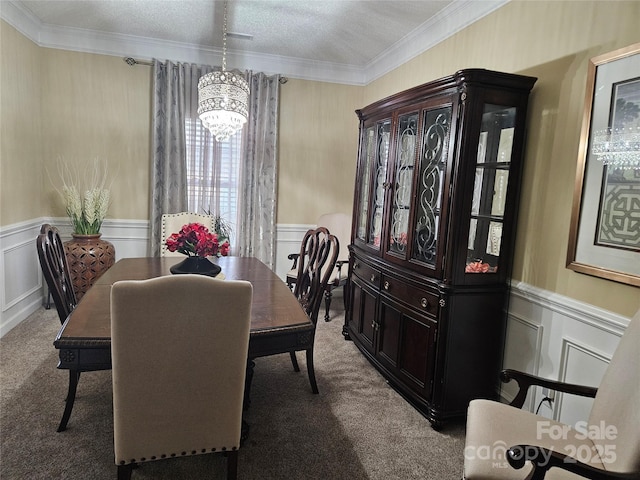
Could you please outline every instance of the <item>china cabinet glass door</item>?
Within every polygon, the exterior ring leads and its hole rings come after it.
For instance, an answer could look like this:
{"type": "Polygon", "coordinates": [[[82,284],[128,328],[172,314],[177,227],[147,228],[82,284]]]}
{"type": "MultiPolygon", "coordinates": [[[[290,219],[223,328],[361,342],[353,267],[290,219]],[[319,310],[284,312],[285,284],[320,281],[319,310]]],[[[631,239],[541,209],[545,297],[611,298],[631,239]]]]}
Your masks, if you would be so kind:
{"type": "Polygon", "coordinates": [[[412,113],[399,116],[398,123],[397,142],[395,159],[391,218],[389,251],[402,257],[406,256],[408,238],[409,218],[412,196],[413,179],[418,133],[418,127],[419,113],[412,113]]]}
{"type": "Polygon", "coordinates": [[[481,131],[478,144],[468,243],[467,259],[465,273],[494,273],[498,271],[501,248],[503,224],[511,159],[516,113],[516,108],[487,104],[484,108],[481,131]]]}
{"type": "Polygon", "coordinates": [[[361,180],[358,205],[359,209],[357,220],[356,238],[365,242],[367,238],[367,224],[369,208],[371,167],[375,163],[376,140],[376,126],[370,126],[364,130],[364,161],[362,165],[361,180]]]}
{"type": "Polygon", "coordinates": [[[446,164],[448,156],[452,106],[423,111],[423,132],[419,167],[417,191],[417,200],[412,258],[435,269],[438,256],[439,240],[438,235],[444,191],[443,186],[446,173],[446,164]]]}
{"type": "Polygon", "coordinates": [[[391,127],[391,119],[379,121],[376,125],[377,134],[375,151],[373,152],[374,158],[372,163],[374,170],[373,180],[374,182],[372,192],[373,197],[372,208],[370,214],[369,232],[367,240],[367,244],[377,249],[380,249],[385,198],[387,186],[387,167],[389,154],[389,150],[391,127]]]}

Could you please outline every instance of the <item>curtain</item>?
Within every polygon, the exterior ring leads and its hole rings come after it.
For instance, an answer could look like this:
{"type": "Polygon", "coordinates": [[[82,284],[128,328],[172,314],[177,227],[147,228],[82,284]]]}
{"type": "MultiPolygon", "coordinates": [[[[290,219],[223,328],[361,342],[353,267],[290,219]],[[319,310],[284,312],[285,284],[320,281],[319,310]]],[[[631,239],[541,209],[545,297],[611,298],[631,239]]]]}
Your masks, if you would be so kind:
{"type": "Polygon", "coordinates": [[[276,218],[277,194],[278,123],[279,107],[280,75],[268,76],[262,73],[247,72],[247,79],[250,89],[249,114],[244,142],[244,155],[242,159],[241,171],[239,228],[237,233],[238,251],[239,255],[256,257],[273,269],[275,264],[276,218]]]}
{"type": "Polygon", "coordinates": [[[151,150],[152,162],[150,193],[151,197],[150,230],[150,251],[152,256],[158,256],[160,252],[161,232],[161,219],[163,213],[176,213],[187,210],[187,192],[185,156],[185,130],[184,126],[185,94],[184,87],[186,80],[184,65],[169,62],[163,63],[153,60],[152,140],[151,150]]]}
{"type": "Polygon", "coordinates": [[[250,87],[249,119],[241,134],[237,134],[228,141],[218,144],[203,127],[197,115],[197,84],[200,77],[214,67],[154,61],[152,139],[151,230],[151,255],[158,256],[160,250],[162,214],[189,211],[219,213],[234,227],[232,251],[235,255],[256,257],[273,269],[275,260],[275,228],[277,176],[277,136],[280,75],[268,76],[262,73],[247,72],[246,77],[250,87]],[[239,179],[234,199],[220,197],[228,194],[228,189],[221,188],[221,182],[230,179],[228,172],[221,172],[221,163],[217,159],[230,157],[238,159],[239,179]],[[225,217],[227,204],[237,202],[237,216],[232,218],[225,217]],[[197,176],[196,183],[186,175],[188,171],[197,176]],[[187,167],[187,158],[192,163],[187,167]]]}

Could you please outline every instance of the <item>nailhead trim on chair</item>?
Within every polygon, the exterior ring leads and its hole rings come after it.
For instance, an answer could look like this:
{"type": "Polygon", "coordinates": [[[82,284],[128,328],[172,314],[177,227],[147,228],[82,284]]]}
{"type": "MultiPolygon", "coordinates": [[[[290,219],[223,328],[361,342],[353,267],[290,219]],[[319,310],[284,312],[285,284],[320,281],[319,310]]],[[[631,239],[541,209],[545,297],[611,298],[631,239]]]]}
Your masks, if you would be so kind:
{"type": "MultiPolygon", "coordinates": [[[[141,457],[139,460],[135,459],[130,459],[129,461],[123,460],[119,461],[118,465],[125,465],[134,463],[143,462],[156,460],[159,457],[155,456],[150,456],[148,461],[146,457],[141,457]]],[[[229,449],[225,446],[220,448],[220,452],[225,452],[229,450],[234,451],[238,450],[238,446],[234,446],[229,449]]],[[[175,458],[178,455],[175,453],[168,454],[161,454],[159,458],[164,459],[168,457],[175,458]]],[[[218,447],[212,447],[210,450],[212,453],[218,451],[218,447]]],[[[198,450],[191,450],[190,455],[194,455],[198,454],[198,450]]],[[[189,455],[189,452],[184,451],[179,455],[184,456],[189,455]]],[[[209,449],[203,448],[200,451],[200,453],[206,453],[209,449]]]]}

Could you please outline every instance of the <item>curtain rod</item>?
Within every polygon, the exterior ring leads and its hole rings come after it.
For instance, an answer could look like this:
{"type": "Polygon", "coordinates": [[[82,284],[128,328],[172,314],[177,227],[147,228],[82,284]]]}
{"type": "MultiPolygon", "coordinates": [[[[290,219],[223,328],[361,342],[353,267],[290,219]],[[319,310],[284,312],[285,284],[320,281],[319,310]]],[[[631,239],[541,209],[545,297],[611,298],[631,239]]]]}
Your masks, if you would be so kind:
{"type": "MultiPolygon", "coordinates": [[[[151,66],[153,65],[153,62],[141,60],[138,60],[132,57],[124,57],[123,60],[126,63],[130,66],[140,65],[151,66]]],[[[284,84],[288,82],[288,78],[283,76],[281,76],[279,80],[279,84],[284,84]]]]}

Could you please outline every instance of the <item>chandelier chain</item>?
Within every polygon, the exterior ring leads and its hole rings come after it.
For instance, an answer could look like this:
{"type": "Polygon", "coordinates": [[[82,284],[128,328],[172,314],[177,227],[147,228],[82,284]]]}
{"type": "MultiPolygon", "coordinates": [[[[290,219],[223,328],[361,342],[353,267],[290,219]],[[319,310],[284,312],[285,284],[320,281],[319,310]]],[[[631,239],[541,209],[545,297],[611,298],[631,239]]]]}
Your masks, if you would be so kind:
{"type": "Polygon", "coordinates": [[[227,0],[225,0],[224,4],[223,27],[223,41],[222,64],[222,71],[226,71],[226,56],[227,34],[227,0]]]}

